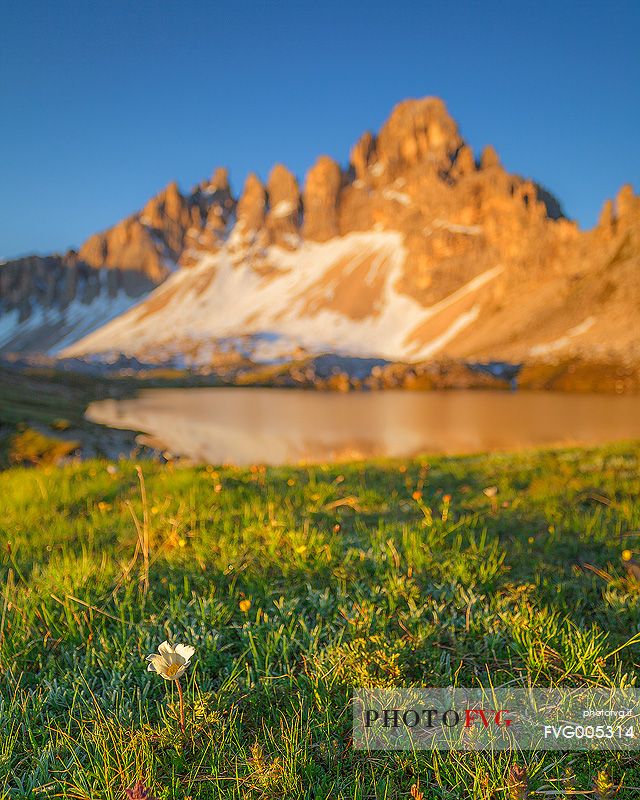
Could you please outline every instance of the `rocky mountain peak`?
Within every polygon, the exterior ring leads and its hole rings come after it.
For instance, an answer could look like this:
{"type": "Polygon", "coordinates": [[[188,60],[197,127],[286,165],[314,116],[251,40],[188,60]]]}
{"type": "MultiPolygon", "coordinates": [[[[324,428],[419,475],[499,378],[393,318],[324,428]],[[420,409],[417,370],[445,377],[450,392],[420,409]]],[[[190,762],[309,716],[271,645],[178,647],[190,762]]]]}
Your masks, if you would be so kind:
{"type": "Polygon", "coordinates": [[[597,228],[599,232],[609,236],[613,234],[615,227],[615,213],[613,201],[611,199],[607,199],[604,203],[598,219],[597,228]]]}
{"type": "Polygon", "coordinates": [[[217,167],[214,171],[210,180],[208,188],[214,192],[218,191],[223,192],[230,192],[229,175],[227,167],[217,167]]]}
{"type": "Polygon", "coordinates": [[[337,162],[328,156],[324,155],[319,157],[306,176],[303,195],[304,209],[303,235],[307,239],[320,242],[324,242],[338,234],[338,202],[342,179],[342,171],[337,162]]]}
{"type": "Polygon", "coordinates": [[[640,198],[634,194],[631,184],[626,183],[622,186],[617,194],[615,204],[617,217],[622,220],[630,216],[640,208],[640,198]]]}
{"type": "Polygon", "coordinates": [[[298,236],[300,209],[300,193],[297,181],[294,175],[282,164],[276,164],[270,173],[267,185],[269,204],[269,210],[266,221],[270,242],[289,248],[294,247],[299,243],[298,236]]]}
{"type": "Polygon", "coordinates": [[[249,173],[246,179],[243,191],[237,205],[237,226],[243,234],[254,234],[264,226],[267,198],[265,186],[255,173],[249,173]]]}
{"type": "Polygon", "coordinates": [[[493,147],[486,147],[478,162],[440,99],[428,98],[398,104],[377,134],[366,132],[352,148],[348,171],[328,156],[320,156],[307,173],[301,191],[295,176],[284,164],[275,164],[265,184],[253,173],[248,175],[238,203],[233,197],[227,170],[221,167],[185,195],[173,181],[146,204],[143,210],[85,241],[76,259],[5,264],[0,275],[0,301],[20,324],[33,324],[28,341],[37,341],[40,309],[50,301],[59,309],[65,338],[73,324],[65,322],[68,299],[86,306],[88,320],[100,305],[105,314],[118,303],[129,304],[139,289],[130,282],[164,283],[122,323],[80,343],[76,353],[95,352],[116,347],[160,360],[189,352],[195,361],[209,357],[216,336],[282,336],[295,347],[334,347],[406,358],[440,353],[456,357],[516,359],[590,347],[605,340],[599,327],[607,324],[608,340],[620,342],[620,352],[640,347],[625,321],[637,308],[640,241],[640,200],[628,184],[604,207],[597,230],[583,233],[565,218],[557,198],[534,181],[508,173],[493,147]],[[238,307],[226,293],[225,270],[238,265],[238,307]],[[200,299],[185,322],[183,312],[196,293],[200,299]],[[196,266],[193,277],[169,273],[196,266]]]}
{"type": "Polygon", "coordinates": [[[192,229],[196,236],[194,245],[203,244],[210,249],[215,249],[219,243],[218,238],[226,230],[236,205],[230,187],[228,171],[225,167],[218,167],[214,172],[210,180],[199,187],[196,201],[200,208],[200,219],[199,224],[195,224],[192,229]]]}
{"type": "Polygon", "coordinates": [[[376,141],[376,157],[374,169],[388,180],[394,178],[405,170],[419,164],[432,167],[434,171],[445,170],[449,168],[453,156],[464,143],[459,133],[457,125],[449,114],[443,101],[432,96],[419,100],[407,100],[398,104],[393,110],[387,122],[382,126],[376,141]]]}
{"type": "Polygon", "coordinates": [[[169,184],[147,203],[142,212],[142,218],[145,224],[158,229],[162,228],[167,220],[184,225],[188,224],[190,215],[188,201],[181,195],[178,184],[174,181],[169,184]]]}
{"type": "Polygon", "coordinates": [[[495,149],[492,145],[487,145],[482,151],[480,162],[480,166],[482,170],[500,167],[501,165],[500,159],[495,149]]]}
{"type": "Polygon", "coordinates": [[[367,181],[369,176],[368,173],[369,168],[375,160],[376,151],[374,134],[367,130],[353,147],[350,154],[350,160],[355,172],[356,178],[362,181],[367,181]]]}
{"type": "Polygon", "coordinates": [[[166,277],[171,269],[169,262],[173,256],[171,252],[160,247],[148,227],[141,223],[137,217],[128,217],[107,231],[93,235],[83,244],[78,253],[80,260],[95,268],[110,268],[139,271],[147,275],[152,282],[157,283],[166,277]]]}
{"type": "Polygon", "coordinates": [[[476,164],[473,151],[469,146],[465,144],[459,150],[456,154],[454,163],[452,169],[452,175],[456,178],[458,178],[472,174],[476,171],[476,164]]]}

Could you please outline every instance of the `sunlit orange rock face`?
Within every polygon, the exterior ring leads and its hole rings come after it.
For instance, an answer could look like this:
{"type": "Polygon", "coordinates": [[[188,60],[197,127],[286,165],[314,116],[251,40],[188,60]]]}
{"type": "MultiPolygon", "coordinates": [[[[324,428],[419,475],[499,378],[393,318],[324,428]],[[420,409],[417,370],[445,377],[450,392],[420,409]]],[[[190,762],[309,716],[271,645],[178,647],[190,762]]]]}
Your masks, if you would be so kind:
{"type": "Polygon", "coordinates": [[[340,167],[334,160],[327,156],[320,156],[314,165],[307,174],[304,189],[304,221],[303,232],[306,239],[323,243],[339,234],[338,219],[338,204],[343,177],[340,167]]]}
{"type": "MultiPolygon", "coordinates": [[[[398,326],[406,325],[406,356],[518,360],[549,360],[569,356],[640,361],[640,326],[633,323],[640,301],[640,200],[629,185],[604,204],[598,224],[586,233],[563,215],[559,202],[535,181],[509,173],[492,146],[476,154],[439,98],[426,98],[398,103],[378,133],[366,132],[353,146],[343,166],[327,155],[320,156],[300,182],[284,164],[276,164],[264,181],[250,172],[237,200],[233,195],[226,169],[220,168],[186,195],[172,182],[138,213],[85,241],[75,260],[87,269],[115,269],[158,285],[174,272],[195,267],[193,283],[167,284],[160,298],[150,298],[145,319],[169,309],[177,296],[190,292],[206,304],[207,291],[226,262],[244,270],[254,292],[309,264],[309,252],[322,261],[324,272],[306,288],[296,288],[288,308],[298,310],[312,326],[322,313],[334,314],[337,325],[362,323],[361,347],[350,326],[350,347],[367,351],[367,336],[373,353],[378,345],[368,323],[384,316],[385,304],[402,299],[397,308],[410,308],[411,314],[399,314],[398,326]],[[339,245],[340,241],[367,242],[366,233],[372,237],[362,252],[339,245]],[[402,253],[391,255],[385,233],[396,235],[402,253]],[[334,263],[321,255],[335,252],[334,263]]],[[[25,308],[33,284],[13,278],[0,283],[1,301],[25,308]]],[[[265,311],[237,317],[255,333],[265,311]]],[[[269,320],[277,326],[289,311],[269,320]]]]}
{"type": "Polygon", "coordinates": [[[269,235],[270,242],[288,248],[294,248],[299,242],[300,194],[296,178],[283,164],[277,164],[270,173],[267,188],[269,203],[269,210],[266,217],[266,225],[269,235]]]}

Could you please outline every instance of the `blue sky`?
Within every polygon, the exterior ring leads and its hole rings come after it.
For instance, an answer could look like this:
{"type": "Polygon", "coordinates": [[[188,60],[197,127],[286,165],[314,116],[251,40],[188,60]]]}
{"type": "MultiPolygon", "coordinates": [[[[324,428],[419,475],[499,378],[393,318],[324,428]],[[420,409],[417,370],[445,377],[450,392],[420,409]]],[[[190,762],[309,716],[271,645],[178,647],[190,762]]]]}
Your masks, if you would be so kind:
{"type": "Polygon", "coordinates": [[[68,249],[138,208],[173,178],[186,190],[221,164],[229,167],[234,190],[239,190],[249,170],[265,177],[273,164],[281,160],[301,177],[321,152],[346,164],[350,147],[366,128],[377,129],[400,99],[430,95],[442,96],[475,152],[492,142],[507,168],[545,183],[560,199],[567,213],[587,228],[595,222],[603,201],[627,181],[640,191],[640,46],[640,2],[439,2],[306,2],[199,2],[59,0],[45,2],[0,0],[0,257],[68,249]]]}

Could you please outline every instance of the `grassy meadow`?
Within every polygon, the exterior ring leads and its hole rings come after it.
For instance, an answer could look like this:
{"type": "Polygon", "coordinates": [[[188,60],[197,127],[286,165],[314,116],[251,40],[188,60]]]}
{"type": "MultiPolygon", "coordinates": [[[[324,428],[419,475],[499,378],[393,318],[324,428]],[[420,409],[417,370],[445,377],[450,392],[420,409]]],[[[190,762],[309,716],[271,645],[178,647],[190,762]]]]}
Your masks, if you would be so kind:
{"type": "Polygon", "coordinates": [[[626,574],[620,552],[640,546],[640,444],[604,448],[294,468],[213,468],[93,461],[61,467],[11,468],[0,474],[0,797],[55,797],[118,800],[141,778],[157,798],[309,798],[483,798],[568,797],[580,791],[595,797],[639,797],[640,763],[634,754],[526,753],[517,754],[357,752],[351,745],[351,691],[354,686],[515,684],[550,686],[635,684],[640,654],[632,639],[640,630],[640,584],[626,574]],[[193,644],[197,652],[183,682],[187,733],[179,733],[176,686],[147,671],[145,659],[164,640],[193,644]],[[514,782],[514,763],[527,772],[514,782]]]}

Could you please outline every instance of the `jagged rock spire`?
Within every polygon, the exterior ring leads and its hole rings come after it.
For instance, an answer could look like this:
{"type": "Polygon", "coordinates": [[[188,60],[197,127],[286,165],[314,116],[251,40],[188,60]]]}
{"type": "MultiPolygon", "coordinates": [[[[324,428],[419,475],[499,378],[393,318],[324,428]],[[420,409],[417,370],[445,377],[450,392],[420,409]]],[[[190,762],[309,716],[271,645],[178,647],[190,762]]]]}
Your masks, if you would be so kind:
{"type": "Polygon", "coordinates": [[[320,156],[314,165],[307,174],[304,187],[304,216],[303,233],[305,238],[321,242],[338,235],[338,200],[342,179],[342,174],[339,166],[330,156],[320,156]]]}
{"type": "Polygon", "coordinates": [[[287,247],[295,246],[298,235],[300,204],[300,194],[297,181],[294,175],[282,164],[276,164],[272,170],[269,177],[267,187],[269,202],[269,210],[266,221],[271,242],[287,247]]]}

